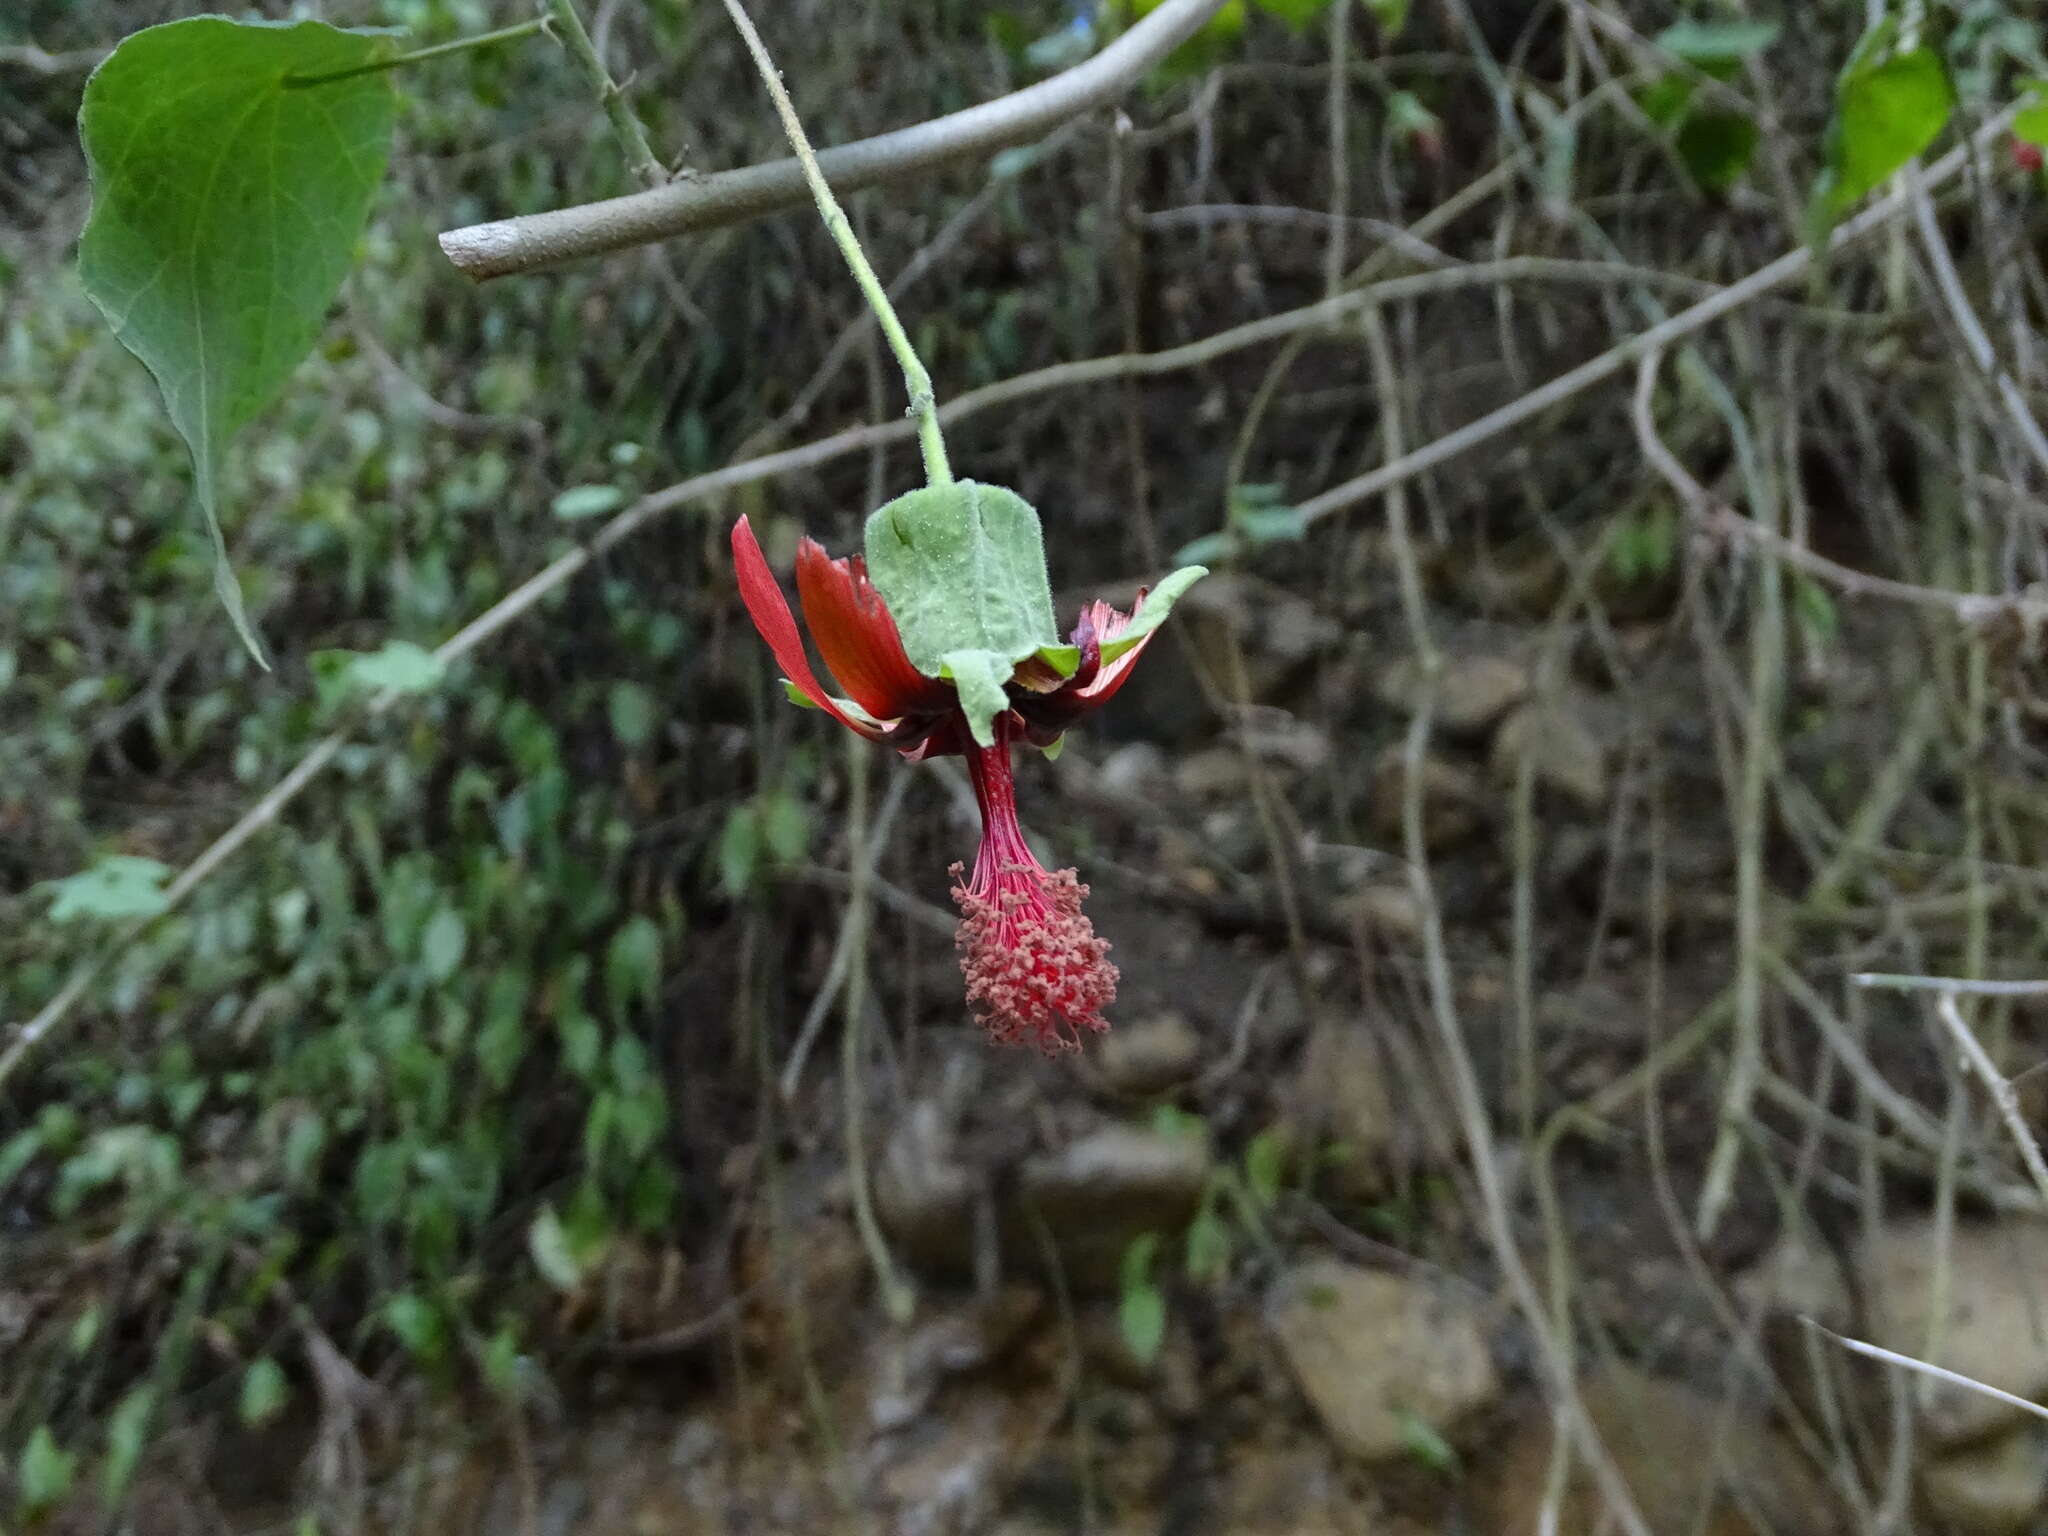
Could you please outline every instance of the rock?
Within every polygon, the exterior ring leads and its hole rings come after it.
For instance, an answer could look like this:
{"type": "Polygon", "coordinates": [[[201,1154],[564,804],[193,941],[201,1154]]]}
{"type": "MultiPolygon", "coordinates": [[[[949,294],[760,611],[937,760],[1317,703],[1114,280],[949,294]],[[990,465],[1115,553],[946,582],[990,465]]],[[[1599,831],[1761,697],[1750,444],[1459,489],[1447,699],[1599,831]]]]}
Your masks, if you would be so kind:
{"type": "Polygon", "coordinates": [[[1023,1257],[1037,1251],[1028,1212],[1035,1211],[1051,1234],[1071,1282],[1078,1287],[1114,1286],[1125,1249],[1132,1239],[1146,1232],[1177,1233],[1192,1219],[1210,1172],[1209,1151],[1202,1137],[1163,1134],[1125,1126],[1110,1126],[1078,1139],[1062,1149],[1027,1159],[1019,1173],[1016,1210],[1005,1213],[1006,1248],[1023,1257]]]}
{"type": "Polygon", "coordinates": [[[974,1176],[955,1157],[954,1140],[940,1106],[928,1100],[916,1103],[898,1122],[886,1144],[876,1173],[874,1193],[878,1217],[886,1232],[912,1262],[928,1269],[955,1270],[969,1266],[972,1254],[972,1204],[976,1188],[974,1176]]]}
{"type": "Polygon", "coordinates": [[[1152,742],[1142,741],[1123,744],[1110,751],[1101,761],[1096,774],[1099,789],[1111,795],[1133,797],[1153,794],[1166,777],[1167,764],[1164,752],[1152,742]]]}
{"type": "Polygon", "coordinates": [[[1083,1308],[1079,1320],[1079,1343],[1089,1368],[1115,1387],[1151,1392],[1162,1413],[1179,1420],[1199,1414],[1202,1403],[1198,1361],[1185,1317],[1180,1309],[1169,1307],[1166,1331],[1158,1351],[1147,1360],[1132,1349],[1114,1298],[1107,1298],[1083,1308]]]}
{"type": "Polygon", "coordinates": [[[1349,1454],[1368,1459],[1402,1454],[1410,1442],[1410,1418],[1442,1433],[1497,1394],[1498,1380],[1477,1307],[1423,1282],[1319,1257],[1297,1265],[1277,1281],[1267,1300],[1267,1321],[1300,1387],[1334,1442],[1349,1454]]]}
{"type": "MultiPolygon", "coordinates": [[[[1441,853],[1470,840],[1484,825],[1489,804],[1496,798],[1473,771],[1442,758],[1428,757],[1423,762],[1422,791],[1425,846],[1432,853],[1441,853]]],[[[1406,773],[1405,748],[1397,743],[1384,750],[1374,765],[1368,808],[1369,823],[1376,837],[1397,850],[1402,844],[1406,773]]]]}
{"type": "Polygon", "coordinates": [[[1217,677],[1232,678],[1241,662],[1247,697],[1252,701],[1271,701],[1304,674],[1313,674],[1318,660],[1343,643],[1345,628],[1297,593],[1242,573],[1218,572],[1189,591],[1178,611],[1186,615],[1189,639],[1217,677]]]}
{"type": "Polygon", "coordinates": [[[1377,1509],[1348,1483],[1347,1472],[1329,1446],[1310,1439],[1272,1444],[1260,1439],[1233,1447],[1221,1470],[1222,1485],[1211,1506],[1212,1523],[1186,1528],[1228,1532],[1232,1536],[1382,1536],[1384,1529],[1377,1509]]]}
{"type": "Polygon", "coordinates": [[[1529,703],[1510,714],[1495,736],[1490,762],[1491,777],[1503,788],[1512,788],[1524,759],[1532,758],[1536,787],[1562,795],[1590,813],[1604,808],[1607,792],[1606,751],[1579,711],[1566,704],[1529,703]]]}
{"type": "MultiPolygon", "coordinates": [[[[874,1448],[873,1463],[859,1477],[864,1501],[883,1505],[876,1519],[851,1528],[885,1530],[901,1536],[959,1536],[988,1528],[1008,1489],[1066,1409],[1068,1397],[1061,1385],[1048,1381],[963,1383],[948,1392],[940,1407],[874,1448]]],[[[807,1524],[770,1529],[816,1529],[807,1524]]]]}
{"type": "Polygon", "coordinates": [[[2017,1536],[2031,1529],[2048,1496],[2048,1425],[2033,1421],[2017,1425],[1996,1438],[1948,1452],[1929,1461],[1920,1471],[1920,1490],[1930,1516],[1953,1536],[2017,1536]]]}
{"type": "Polygon", "coordinates": [[[876,1429],[897,1430],[917,1418],[946,1379],[986,1367],[1010,1349],[1042,1310],[1043,1295],[1033,1285],[1011,1284],[985,1296],[975,1295],[929,1307],[908,1332],[893,1331],[880,1334],[874,1342],[874,1385],[868,1400],[868,1419],[876,1429]]]}
{"type": "Polygon", "coordinates": [[[1174,784],[1181,794],[1193,800],[1209,800],[1239,795],[1245,792],[1248,779],[1248,768],[1241,749],[1226,745],[1207,748],[1182,757],[1174,769],[1174,784]]]}
{"type": "Polygon", "coordinates": [[[1099,1041],[1093,1061],[1106,1086],[1118,1094],[1151,1095],[1193,1077],[1200,1064],[1204,1043],[1182,1013],[1169,1009],[1129,1023],[1120,1023],[1099,1041]]]}
{"type": "MultiPolygon", "coordinates": [[[[1502,655],[1479,654],[1448,658],[1437,680],[1433,724],[1447,735],[1467,740],[1484,736],[1508,710],[1527,697],[1532,683],[1526,664],[1502,655]]],[[[1411,714],[1419,707],[1423,693],[1423,670],[1413,658],[1401,658],[1386,668],[1376,683],[1375,693],[1389,706],[1411,714]]]]}
{"type": "Polygon", "coordinates": [[[1299,1143],[1297,1153],[1324,1165],[1326,1150],[1342,1149],[1343,1157],[1329,1160],[1331,1186],[1345,1199],[1368,1200],[1382,1193],[1398,1129],[1381,1054],[1367,1034],[1363,1017],[1319,1027],[1312,1034],[1298,1071],[1293,1098],[1299,1143]]]}
{"type": "MultiPolygon", "coordinates": [[[[2038,1401],[2048,1397],[2048,1298],[2040,1278],[2048,1272],[2048,1222],[2010,1218],[1998,1223],[1962,1222],[1954,1230],[1948,1257],[1947,1306],[1933,1363],[2014,1395],[2038,1401]]],[[[1938,1243],[1931,1218],[1917,1218],[1890,1223],[1869,1242],[1855,1244],[1854,1257],[1865,1305],[1860,1324],[1853,1313],[1848,1285],[1810,1244],[1788,1240],[1757,1266],[1741,1285],[1786,1312],[1806,1315],[1837,1331],[1861,1326],[1869,1343],[1916,1358],[1924,1358],[1933,1329],[1930,1307],[1938,1243]]],[[[2024,1410],[1969,1389],[1930,1379],[1915,1383],[1921,1434],[1937,1450],[1979,1439],[2026,1418],[2024,1410]]]]}
{"type": "MultiPolygon", "coordinates": [[[[1580,1398],[1650,1531],[1719,1536],[1825,1536],[1840,1529],[1837,1515],[1818,1481],[1791,1447],[1755,1413],[1729,1406],[1676,1383],[1617,1365],[1579,1383],[1580,1398]]],[[[1537,1530],[1551,1452],[1552,1416],[1539,1402],[1523,1411],[1489,1477],[1487,1529],[1495,1536],[1529,1536],[1537,1530]]],[[[1556,1528],[1560,1533],[1603,1530],[1605,1504],[1582,1460],[1577,1457],[1556,1528]]]]}
{"type": "Polygon", "coordinates": [[[1337,905],[1346,918],[1364,923],[1372,932],[1384,938],[1412,942],[1420,940],[1423,929],[1423,912],[1406,880],[1368,883],[1341,899],[1337,905]]]}

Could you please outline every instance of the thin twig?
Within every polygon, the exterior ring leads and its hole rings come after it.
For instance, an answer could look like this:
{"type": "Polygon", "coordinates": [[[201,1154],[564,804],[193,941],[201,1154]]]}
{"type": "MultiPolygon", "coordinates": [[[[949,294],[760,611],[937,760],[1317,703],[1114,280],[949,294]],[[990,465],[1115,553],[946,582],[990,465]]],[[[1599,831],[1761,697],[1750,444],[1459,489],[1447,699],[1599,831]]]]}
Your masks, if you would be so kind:
{"type": "MultiPolygon", "coordinates": [[[[1072,118],[1115,100],[1219,11],[1225,0],[1166,0],[1096,56],[1050,79],[976,107],[823,152],[818,165],[832,187],[843,192],[932,172],[961,159],[979,157],[1038,138],[1072,118]]],[[[787,159],[681,181],[620,198],[451,230],[438,237],[441,249],[458,270],[476,280],[530,272],[687,234],[737,224],[798,204],[806,195],[806,179],[797,160],[787,159]]]]}
{"type": "Polygon", "coordinates": [[[659,187],[669,181],[669,173],[654,154],[643,126],[605,65],[572,0],[546,0],[549,31],[575,63],[595,93],[615,135],[624,150],[630,172],[647,187],[659,187]]]}
{"type": "Polygon", "coordinates": [[[1946,994],[2005,997],[2028,997],[2048,995],[2048,980],[1988,980],[1870,972],[1851,974],[1847,979],[1854,985],[1878,990],[1929,991],[1946,994]]]}
{"type": "Polygon", "coordinates": [[[1925,188],[1915,181],[1910,188],[1915,227],[1934,273],[1936,285],[1978,368],[1990,379],[2010,421],[2038,465],[2048,470],[2048,439],[2013,374],[2000,364],[1993,343],[1971,304],[1925,188]]]}
{"type": "Polygon", "coordinates": [[[1989,1397],[2048,1420],[2047,1407],[1962,1374],[1873,1344],[1838,1334],[1809,1317],[1801,1317],[1805,1325],[1855,1353],[1921,1374],[1946,1383],[1989,1397]]]}
{"type": "Polygon", "coordinates": [[[1665,349],[1661,346],[1646,353],[1640,361],[1631,414],[1638,445],[1651,466],[1677,492],[1684,510],[1708,533],[1745,542],[1848,596],[1880,599],[1946,611],[1965,625],[1979,626],[2001,612],[2042,613],[2045,606],[2039,598],[2025,594],[2003,595],[1960,592],[1908,583],[1860,571],[1819,554],[1747,516],[1716,497],[1691,474],[1663,440],[1655,422],[1654,397],[1665,349]]]}
{"type": "Polygon", "coordinates": [[[2028,1173],[2043,1198],[2044,1205],[2048,1205],[2048,1165],[2026,1121],[2016,1091],[1994,1063],[1961,1013],[1954,989],[1941,990],[1937,998],[1937,1013],[1968,1064],[1985,1086],[2019,1150],[2028,1173]]]}
{"type": "Polygon", "coordinates": [[[931,379],[833,193],[763,41],[740,0],[725,0],[725,7],[742,36],[773,102],[786,136],[799,161],[819,213],[876,318],[904,376],[910,411],[915,420],[928,484],[939,487],[953,483],[943,441],[931,379]]]}
{"type": "MultiPolygon", "coordinates": [[[[1384,494],[1387,490],[1468,452],[1613,376],[1640,358],[1695,333],[1793,281],[1807,271],[1814,261],[1812,248],[1801,245],[1729,287],[1505,405],[1403,456],[1311,498],[1298,507],[1304,522],[1313,523],[1384,494]]],[[[1909,209],[1910,200],[1903,191],[1893,193],[1836,228],[1827,245],[1831,253],[1893,222],[1909,209]]],[[[2009,130],[2013,114],[2010,110],[1990,120],[1968,144],[1951,152],[1927,170],[1922,184],[1931,190],[1964,171],[1974,150],[1990,143],[2009,130]]]]}

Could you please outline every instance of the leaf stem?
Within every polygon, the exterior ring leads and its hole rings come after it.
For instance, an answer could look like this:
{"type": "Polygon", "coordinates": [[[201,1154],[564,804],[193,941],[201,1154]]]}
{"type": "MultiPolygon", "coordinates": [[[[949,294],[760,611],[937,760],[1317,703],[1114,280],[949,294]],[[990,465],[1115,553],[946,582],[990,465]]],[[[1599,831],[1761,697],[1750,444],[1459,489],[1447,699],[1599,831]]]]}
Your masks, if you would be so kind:
{"type": "Polygon", "coordinates": [[[640,121],[629,106],[619,85],[612,80],[572,0],[544,0],[546,11],[542,24],[576,63],[596,93],[613,130],[625,150],[628,166],[635,177],[650,187],[666,184],[670,175],[654,153],[640,121]]]}
{"type": "Polygon", "coordinates": [[[300,88],[329,84],[399,68],[447,55],[516,40],[546,30],[549,24],[546,18],[539,17],[485,33],[457,39],[336,71],[311,75],[286,75],[281,83],[288,88],[300,88]]]}
{"type": "Polygon", "coordinates": [[[903,374],[929,485],[944,486],[953,482],[939,423],[937,403],[929,376],[821,170],[778,71],[740,0],[723,0],[773,100],[787,138],[801,166],[821,216],[878,321],[903,374]]]}

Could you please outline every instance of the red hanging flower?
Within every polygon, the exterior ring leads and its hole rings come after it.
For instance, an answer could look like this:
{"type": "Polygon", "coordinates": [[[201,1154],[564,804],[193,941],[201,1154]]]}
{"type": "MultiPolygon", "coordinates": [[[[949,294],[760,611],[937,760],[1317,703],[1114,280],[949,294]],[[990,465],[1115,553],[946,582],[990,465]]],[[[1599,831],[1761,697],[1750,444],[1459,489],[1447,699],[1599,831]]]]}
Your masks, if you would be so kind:
{"type": "Polygon", "coordinates": [[[846,698],[831,696],[813,672],[790,607],[744,516],[731,531],[736,574],[744,605],[795,693],[863,736],[888,743],[912,761],[945,754],[963,754],[982,815],[983,831],[971,878],[955,863],[953,897],[962,914],[956,941],[969,1004],[995,1042],[1034,1044],[1049,1053],[1078,1046],[1081,1030],[1104,1031],[1103,1010],[1114,1001],[1118,972],[1081,907],[1088,890],[1072,869],[1046,871],[1026,844],[1017,818],[1011,748],[1019,740],[1044,748],[1120,689],[1152,635],[1146,634],[1110,663],[1102,662],[1103,647],[1127,629],[1132,617],[1099,600],[1085,606],[1071,637],[1080,659],[1071,678],[1035,656],[1017,665],[1005,690],[1010,707],[995,718],[993,745],[976,744],[951,681],[923,675],[909,662],[895,621],[860,556],[833,559],[808,536],[799,544],[796,574],[800,601],[813,640],[846,698]]]}

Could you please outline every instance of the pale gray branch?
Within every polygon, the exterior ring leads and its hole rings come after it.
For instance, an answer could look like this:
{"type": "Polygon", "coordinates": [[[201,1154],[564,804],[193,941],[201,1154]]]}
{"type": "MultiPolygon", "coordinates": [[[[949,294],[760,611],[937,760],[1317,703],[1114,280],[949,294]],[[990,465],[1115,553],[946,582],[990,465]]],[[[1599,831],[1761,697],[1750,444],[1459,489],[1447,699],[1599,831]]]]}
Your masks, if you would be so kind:
{"type": "MultiPolygon", "coordinates": [[[[1224,0],[1167,0],[1096,56],[1037,85],[959,112],[822,152],[816,157],[828,183],[837,193],[927,173],[944,165],[1036,140],[1074,116],[1111,102],[1210,19],[1224,0]]],[[[810,199],[800,164],[790,158],[693,178],[609,200],[451,230],[438,237],[442,250],[458,269],[475,280],[536,271],[681,235],[740,223],[810,199]]]]}

